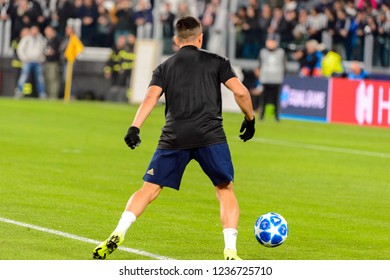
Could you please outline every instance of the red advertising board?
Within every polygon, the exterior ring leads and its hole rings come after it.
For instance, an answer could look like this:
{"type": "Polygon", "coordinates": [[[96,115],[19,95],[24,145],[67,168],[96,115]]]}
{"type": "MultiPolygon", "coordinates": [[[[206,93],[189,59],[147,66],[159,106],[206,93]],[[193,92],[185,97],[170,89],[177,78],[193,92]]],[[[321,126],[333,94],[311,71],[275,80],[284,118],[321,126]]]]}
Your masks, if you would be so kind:
{"type": "Polygon", "coordinates": [[[330,122],[351,123],[349,124],[380,126],[390,127],[390,82],[367,80],[351,80],[339,78],[333,78],[330,83],[330,102],[328,118],[330,122]]]}

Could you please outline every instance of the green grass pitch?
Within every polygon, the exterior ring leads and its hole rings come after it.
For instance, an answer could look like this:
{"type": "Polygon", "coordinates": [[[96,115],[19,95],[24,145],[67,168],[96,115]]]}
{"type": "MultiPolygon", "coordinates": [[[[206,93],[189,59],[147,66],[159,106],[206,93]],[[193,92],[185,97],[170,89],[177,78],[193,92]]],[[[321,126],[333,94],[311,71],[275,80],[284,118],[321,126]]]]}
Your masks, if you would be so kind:
{"type": "MultiPolygon", "coordinates": [[[[291,121],[287,120],[277,123],[270,118],[256,124],[257,131],[254,139],[245,143],[239,141],[238,132],[243,118],[240,114],[224,113],[224,123],[235,167],[235,188],[241,211],[237,249],[242,258],[254,260],[377,260],[390,259],[390,130],[386,129],[291,121]],[[285,244],[276,248],[265,248],[256,242],[252,228],[258,216],[269,211],[279,212],[289,223],[289,236],[285,244]]],[[[2,98],[0,104],[0,217],[96,240],[105,240],[116,225],[129,196],[142,185],[142,178],[156,145],[164,120],[163,106],[158,106],[147,121],[141,131],[142,144],[135,150],[128,149],[123,140],[137,107],[122,104],[75,102],[66,105],[61,102],[30,100],[17,100],[2,98]]],[[[192,161],[185,172],[180,192],[166,188],[130,229],[123,245],[174,259],[195,260],[222,259],[223,239],[219,218],[219,207],[213,187],[196,162],[192,161]]],[[[1,260],[36,259],[59,259],[88,260],[95,245],[7,223],[0,222],[1,260]]],[[[115,260],[150,259],[143,256],[123,251],[117,251],[109,257],[115,260]]]]}

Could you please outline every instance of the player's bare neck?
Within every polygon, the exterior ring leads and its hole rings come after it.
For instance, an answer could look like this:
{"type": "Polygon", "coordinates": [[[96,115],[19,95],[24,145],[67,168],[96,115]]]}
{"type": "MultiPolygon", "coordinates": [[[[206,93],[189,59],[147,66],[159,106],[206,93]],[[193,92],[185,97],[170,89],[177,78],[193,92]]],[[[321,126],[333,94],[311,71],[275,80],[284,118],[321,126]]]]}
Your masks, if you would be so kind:
{"type": "Polygon", "coordinates": [[[199,46],[195,43],[182,43],[184,44],[180,44],[179,47],[182,48],[188,46],[193,46],[197,48],[199,48],[199,46]]]}

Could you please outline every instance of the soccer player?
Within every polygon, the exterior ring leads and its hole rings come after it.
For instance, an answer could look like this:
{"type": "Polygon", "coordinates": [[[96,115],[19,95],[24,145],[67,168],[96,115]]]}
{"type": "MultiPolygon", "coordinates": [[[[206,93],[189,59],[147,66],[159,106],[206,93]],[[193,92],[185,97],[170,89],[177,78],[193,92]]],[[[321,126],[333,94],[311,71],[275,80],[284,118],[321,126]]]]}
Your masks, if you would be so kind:
{"type": "Polygon", "coordinates": [[[252,138],[255,132],[255,122],[250,95],[247,89],[235,75],[228,60],[220,56],[200,49],[202,45],[202,28],[200,22],[192,17],[182,17],[176,24],[177,35],[173,41],[179,46],[179,51],[157,67],[154,71],[145,98],[141,104],[125,137],[125,141],[130,148],[134,149],[141,143],[140,136],[140,129],[163,93],[166,100],[165,116],[166,121],[155,152],[144,176],[143,186],[131,196],[117,226],[109,238],[96,247],[93,251],[93,257],[97,259],[104,259],[115,250],[123,242],[126,232],[134,221],[142,214],[149,203],[155,200],[165,186],[179,190],[182,176],[185,169],[190,160],[195,159],[212,182],[215,188],[220,205],[220,218],[222,225],[225,244],[224,255],[225,260],[238,260],[236,247],[237,227],[239,216],[239,206],[235,196],[232,182],[234,173],[230,153],[222,124],[221,83],[225,84],[234,94],[235,99],[245,116],[240,129],[240,137],[244,142],[252,138]]]}

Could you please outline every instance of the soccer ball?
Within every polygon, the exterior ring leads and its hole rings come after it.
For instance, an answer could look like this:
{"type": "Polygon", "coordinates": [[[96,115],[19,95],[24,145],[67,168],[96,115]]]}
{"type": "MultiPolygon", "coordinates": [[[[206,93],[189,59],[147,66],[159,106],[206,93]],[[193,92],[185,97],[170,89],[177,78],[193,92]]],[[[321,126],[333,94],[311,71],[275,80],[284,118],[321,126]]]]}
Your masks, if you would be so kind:
{"type": "Polygon", "coordinates": [[[280,245],[287,239],[288,233],[288,226],[286,220],[280,215],[276,213],[270,212],[259,217],[256,222],[254,226],[254,230],[255,236],[258,242],[263,245],[267,247],[275,247],[280,245]]]}

